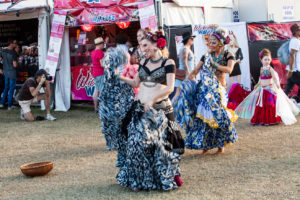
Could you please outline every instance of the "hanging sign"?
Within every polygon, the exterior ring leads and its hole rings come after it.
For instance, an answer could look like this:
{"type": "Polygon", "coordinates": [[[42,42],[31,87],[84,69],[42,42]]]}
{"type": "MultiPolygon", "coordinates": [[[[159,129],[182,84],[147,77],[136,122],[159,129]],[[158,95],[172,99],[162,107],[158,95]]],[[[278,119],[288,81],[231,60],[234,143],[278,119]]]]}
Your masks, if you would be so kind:
{"type": "Polygon", "coordinates": [[[57,11],[57,9],[54,13],[52,25],[50,38],[49,43],[49,47],[46,59],[45,65],[45,69],[54,79],[59,58],[61,46],[64,30],[65,23],[67,12],[65,11],[57,11]]]}
{"type": "Polygon", "coordinates": [[[151,30],[156,30],[157,28],[157,23],[155,11],[153,0],[149,0],[145,3],[141,4],[138,6],[139,10],[140,25],[142,29],[148,28],[146,27],[153,29],[151,30]]]}
{"type": "Polygon", "coordinates": [[[55,0],[54,3],[55,1],[54,7],[57,9],[71,9],[90,8],[102,8],[116,6],[120,5],[125,6],[134,6],[140,3],[140,2],[144,2],[146,0],[55,0]]]}

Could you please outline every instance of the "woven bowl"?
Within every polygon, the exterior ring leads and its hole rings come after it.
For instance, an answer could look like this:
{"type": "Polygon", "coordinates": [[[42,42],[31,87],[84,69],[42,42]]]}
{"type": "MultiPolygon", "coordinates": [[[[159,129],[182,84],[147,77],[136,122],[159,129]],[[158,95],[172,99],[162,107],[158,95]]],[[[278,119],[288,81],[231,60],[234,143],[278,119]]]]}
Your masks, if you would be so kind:
{"type": "Polygon", "coordinates": [[[53,163],[49,161],[45,162],[41,162],[37,163],[25,164],[20,167],[21,170],[24,175],[33,177],[34,176],[41,176],[45,175],[51,171],[53,167],[53,163]]]}

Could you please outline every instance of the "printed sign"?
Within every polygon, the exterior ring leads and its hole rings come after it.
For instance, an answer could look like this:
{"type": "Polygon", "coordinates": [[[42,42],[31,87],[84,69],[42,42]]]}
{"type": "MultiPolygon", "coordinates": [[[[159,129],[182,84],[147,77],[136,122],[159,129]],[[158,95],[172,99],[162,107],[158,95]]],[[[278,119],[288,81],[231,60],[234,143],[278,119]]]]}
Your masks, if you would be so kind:
{"type": "Polygon", "coordinates": [[[283,13],[283,21],[293,21],[295,19],[294,16],[295,0],[283,0],[283,5],[282,9],[283,13]]]}
{"type": "Polygon", "coordinates": [[[72,79],[71,94],[72,92],[72,100],[87,100],[91,101],[93,100],[93,96],[95,89],[94,79],[92,75],[92,68],[87,66],[77,66],[75,67],[71,67],[72,79]]]}
{"type": "Polygon", "coordinates": [[[147,2],[139,5],[139,10],[140,24],[142,29],[148,28],[146,27],[153,29],[151,30],[156,30],[157,28],[157,22],[156,18],[154,5],[153,0],[148,0],[147,2]]]}
{"type": "Polygon", "coordinates": [[[124,6],[128,5],[129,6],[133,6],[145,1],[146,0],[55,0],[54,3],[55,1],[54,7],[57,9],[72,9],[91,8],[100,8],[116,6],[120,5],[124,6]]]}
{"type": "Polygon", "coordinates": [[[182,36],[175,36],[176,48],[176,52],[178,57],[180,52],[180,51],[184,46],[182,42],[183,38],[182,36]]]}
{"type": "Polygon", "coordinates": [[[246,88],[250,89],[251,87],[250,71],[249,52],[247,36],[246,27],[246,22],[239,22],[237,23],[216,24],[206,25],[193,25],[193,35],[196,35],[194,45],[195,59],[197,64],[203,55],[208,51],[209,47],[209,40],[210,36],[218,27],[222,27],[228,30],[228,35],[232,41],[225,48],[230,52],[235,55],[238,48],[242,52],[243,58],[240,62],[241,76],[241,84],[246,88]]]}
{"type": "Polygon", "coordinates": [[[60,52],[64,29],[66,17],[67,12],[63,11],[55,11],[54,13],[52,25],[50,38],[49,43],[49,47],[46,59],[45,66],[45,70],[53,77],[55,77],[55,74],[58,63],[60,52]]]}

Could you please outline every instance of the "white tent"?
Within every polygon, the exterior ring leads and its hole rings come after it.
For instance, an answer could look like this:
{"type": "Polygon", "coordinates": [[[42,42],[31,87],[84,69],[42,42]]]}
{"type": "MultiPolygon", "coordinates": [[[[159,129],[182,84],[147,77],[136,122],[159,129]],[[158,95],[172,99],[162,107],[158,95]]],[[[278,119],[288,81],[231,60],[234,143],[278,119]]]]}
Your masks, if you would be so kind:
{"type": "Polygon", "coordinates": [[[173,0],[173,2],[167,2],[162,4],[162,16],[164,24],[168,26],[176,25],[197,24],[206,24],[219,23],[232,22],[233,19],[232,14],[233,3],[232,0],[200,0],[202,1],[196,0],[173,0]]]}
{"type": "Polygon", "coordinates": [[[6,3],[0,3],[0,21],[8,21],[19,20],[32,19],[37,18],[39,21],[38,33],[39,63],[39,68],[43,68],[45,61],[47,52],[49,33],[49,16],[51,5],[51,0],[48,4],[48,0],[24,0],[16,3],[12,5],[12,2],[6,3]]]}

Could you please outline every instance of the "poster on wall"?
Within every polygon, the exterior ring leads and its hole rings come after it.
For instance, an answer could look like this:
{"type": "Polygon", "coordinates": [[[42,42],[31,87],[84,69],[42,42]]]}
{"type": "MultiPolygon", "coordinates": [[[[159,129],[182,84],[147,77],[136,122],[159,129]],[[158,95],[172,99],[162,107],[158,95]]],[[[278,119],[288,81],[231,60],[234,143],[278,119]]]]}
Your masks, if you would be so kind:
{"type": "Polygon", "coordinates": [[[180,51],[184,46],[183,41],[182,43],[183,37],[181,36],[175,36],[176,48],[176,52],[178,57],[180,52],[180,51]]]}
{"type": "MultiPolygon", "coordinates": [[[[292,32],[291,34],[290,28],[293,23],[282,23],[278,24],[274,23],[251,23],[247,24],[249,39],[251,42],[260,41],[273,41],[284,40],[288,39],[292,37],[292,32]]],[[[300,22],[296,22],[299,26],[300,26],[300,22]]]]}
{"type": "MultiPolygon", "coordinates": [[[[250,90],[251,88],[250,63],[249,65],[249,53],[247,36],[246,27],[246,22],[238,22],[236,23],[217,24],[205,25],[193,25],[192,29],[193,31],[193,35],[196,35],[194,46],[195,60],[197,64],[203,55],[208,51],[209,37],[218,27],[222,27],[227,29],[231,41],[229,45],[227,45],[226,49],[231,52],[235,55],[239,49],[242,53],[243,57],[240,61],[241,77],[241,83],[244,87],[246,89],[250,90]]],[[[229,77],[228,80],[229,83],[229,77]]]]}
{"type": "Polygon", "coordinates": [[[78,66],[76,67],[71,67],[72,81],[71,90],[72,96],[72,100],[86,100],[93,101],[93,95],[95,88],[94,79],[92,75],[92,69],[91,67],[83,66],[78,66]]]}
{"type": "Polygon", "coordinates": [[[283,0],[283,5],[282,9],[283,13],[283,21],[293,21],[295,20],[294,13],[295,4],[295,0],[283,0]]]}
{"type": "Polygon", "coordinates": [[[149,0],[145,3],[141,4],[138,6],[139,10],[140,24],[142,29],[148,28],[146,27],[153,29],[151,30],[156,30],[157,28],[157,23],[155,11],[153,0],[149,0]]]}
{"type": "Polygon", "coordinates": [[[49,47],[46,59],[45,66],[45,70],[53,77],[55,77],[55,74],[58,63],[60,52],[63,35],[64,31],[65,23],[67,12],[65,11],[55,11],[54,14],[53,18],[51,31],[49,43],[49,47]]]}

